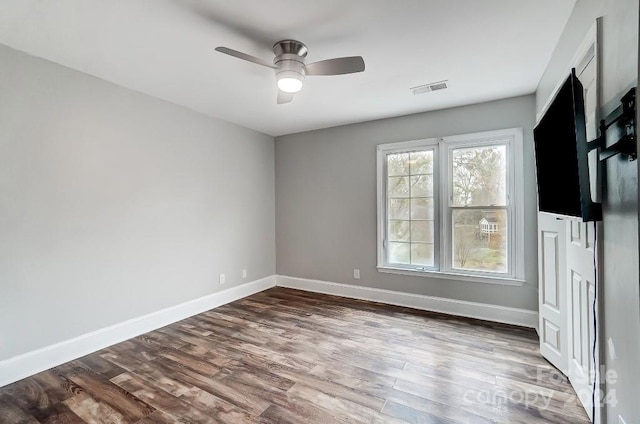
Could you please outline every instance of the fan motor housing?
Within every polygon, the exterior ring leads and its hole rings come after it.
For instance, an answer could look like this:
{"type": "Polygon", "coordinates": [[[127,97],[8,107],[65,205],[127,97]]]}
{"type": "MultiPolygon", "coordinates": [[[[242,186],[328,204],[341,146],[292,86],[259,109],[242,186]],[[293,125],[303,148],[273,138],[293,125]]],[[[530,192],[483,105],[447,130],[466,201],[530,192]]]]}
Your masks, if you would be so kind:
{"type": "Polygon", "coordinates": [[[305,58],[308,54],[308,50],[307,46],[303,43],[295,40],[282,40],[274,44],[273,49],[276,58],[282,55],[289,54],[297,56],[301,58],[305,58]]]}
{"type": "Polygon", "coordinates": [[[273,48],[275,54],[274,63],[278,68],[276,71],[276,75],[280,77],[288,77],[293,76],[292,73],[298,73],[302,79],[306,75],[305,68],[305,58],[308,53],[308,49],[305,44],[295,40],[283,40],[276,43],[273,48]]]}
{"type": "Polygon", "coordinates": [[[304,67],[305,66],[304,59],[298,56],[290,54],[284,54],[279,56],[274,59],[274,63],[278,68],[278,70],[287,71],[292,71],[297,72],[303,75],[305,74],[304,67]]]}

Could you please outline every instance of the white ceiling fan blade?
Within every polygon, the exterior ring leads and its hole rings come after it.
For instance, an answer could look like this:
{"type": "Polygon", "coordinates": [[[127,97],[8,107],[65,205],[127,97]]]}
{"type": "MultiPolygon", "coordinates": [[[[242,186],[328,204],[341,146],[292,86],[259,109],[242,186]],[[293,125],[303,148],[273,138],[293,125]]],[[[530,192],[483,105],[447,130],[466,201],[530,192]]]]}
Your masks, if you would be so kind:
{"type": "Polygon", "coordinates": [[[346,57],[330,59],[307,64],[305,68],[307,75],[338,75],[362,72],[365,70],[365,64],[363,58],[360,56],[355,56],[351,57],[346,57]]]}
{"type": "Polygon", "coordinates": [[[278,67],[273,64],[268,63],[268,62],[261,59],[238,51],[225,47],[216,47],[215,50],[222,53],[241,59],[247,61],[260,65],[274,69],[278,69],[278,67]]]}
{"type": "Polygon", "coordinates": [[[288,103],[292,101],[294,97],[294,93],[288,93],[278,90],[277,103],[278,104],[283,104],[288,103]]]}

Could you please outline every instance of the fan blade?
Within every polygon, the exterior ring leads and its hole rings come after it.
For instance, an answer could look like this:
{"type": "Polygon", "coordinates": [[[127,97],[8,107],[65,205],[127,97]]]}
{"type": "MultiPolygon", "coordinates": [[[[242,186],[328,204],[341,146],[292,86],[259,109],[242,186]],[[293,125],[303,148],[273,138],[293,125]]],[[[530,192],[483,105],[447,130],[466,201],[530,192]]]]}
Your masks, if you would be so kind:
{"type": "Polygon", "coordinates": [[[278,104],[283,104],[288,103],[292,101],[294,97],[294,93],[288,93],[278,90],[277,103],[278,104]]]}
{"type": "Polygon", "coordinates": [[[330,59],[307,64],[305,67],[307,75],[338,75],[362,72],[365,70],[365,64],[363,58],[360,56],[355,56],[351,57],[346,57],[330,59]]]}
{"type": "Polygon", "coordinates": [[[261,59],[238,51],[225,47],[216,47],[215,50],[222,53],[241,59],[247,61],[260,65],[274,69],[278,69],[278,67],[265,61],[261,59]]]}

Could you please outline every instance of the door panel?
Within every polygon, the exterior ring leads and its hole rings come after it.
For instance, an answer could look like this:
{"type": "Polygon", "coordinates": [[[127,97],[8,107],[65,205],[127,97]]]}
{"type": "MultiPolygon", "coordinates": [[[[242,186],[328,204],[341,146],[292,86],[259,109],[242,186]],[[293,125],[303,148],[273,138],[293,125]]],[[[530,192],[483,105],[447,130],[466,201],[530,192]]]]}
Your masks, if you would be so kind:
{"type": "Polygon", "coordinates": [[[558,233],[551,231],[543,231],[541,234],[542,238],[543,268],[543,284],[542,303],[546,306],[558,310],[559,306],[558,300],[559,296],[559,284],[558,280],[559,274],[559,244],[558,233]]]}
{"type": "Polygon", "coordinates": [[[561,345],[560,341],[561,331],[559,327],[545,319],[543,329],[543,342],[546,346],[555,350],[560,354],[561,345]]]}
{"type": "Polygon", "coordinates": [[[571,324],[571,329],[570,333],[572,341],[572,353],[571,358],[574,365],[580,369],[583,367],[583,360],[582,356],[583,350],[583,333],[582,326],[583,322],[582,315],[582,307],[583,303],[582,298],[582,277],[574,271],[572,271],[571,282],[571,295],[570,299],[572,315],[571,324]]]}
{"type": "Polygon", "coordinates": [[[565,222],[545,213],[539,213],[538,217],[539,247],[539,315],[540,349],[543,356],[559,369],[566,374],[568,369],[567,318],[567,308],[563,305],[567,303],[565,250],[566,236],[565,222]]]}

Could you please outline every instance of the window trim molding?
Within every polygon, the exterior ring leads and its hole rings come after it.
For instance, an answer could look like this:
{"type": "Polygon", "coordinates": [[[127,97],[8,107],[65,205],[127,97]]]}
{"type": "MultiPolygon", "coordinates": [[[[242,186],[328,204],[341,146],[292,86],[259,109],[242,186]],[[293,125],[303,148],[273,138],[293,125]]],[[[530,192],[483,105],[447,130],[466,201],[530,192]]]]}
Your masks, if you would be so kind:
{"type": "Polygon", "coordinates": [[[427,270],[423,271],[410,269],[411,268],[397,268],[389,266],[377,266],[378,272],[382,273],[404,275],[426,278],[461,281],[486,284],[490,284],[514,286],[524,286],[527,282],[523,279],[507,277],[489,276],[451,272],[447,272],[427,270]]]}
{"type": "Polygon", "coordinates": [[[453,279],[473,282],[518,285],[524,285],[524,206],[523,128],[510,128],[506,129],[463,134],[444,137],[420,139],[400,142],[379,144],[376,149],[377,219],[377,268],[379,272],[445,279],[453,279]],[[508,203],[514,206],[507,209],[513,222],[511,235],[509,241],[513,247],[509,249],[511,254],[509,267],[511,272],[507,274],[497,274],[477,272],[459,272],[443,261],[451,262],[449,258],[441,253],[450,247],[449,236],[444,230],[450,221],[447,216],[449,205],[449,193],[442,195],[442,189],[451,190],[451,170],[447,163],[450,153],[456,146],[477,144],[482,145],[489,143],[501,144],[506,141],[508,152],[508,176],[509,180],[508,203]],[[385,263],[386,220],[387,206],[385,177],[387,172],[385,158],[388,153],[399,152],[432,145],[438,157],[433,161],[438,170],[434,174],[434,218],[436,223],[434,259],[439,268],[429,268],[423,270],[393,266],[385,263]],[[440,181],[445,178],[449,179],[444,188],[440,181]]]}

